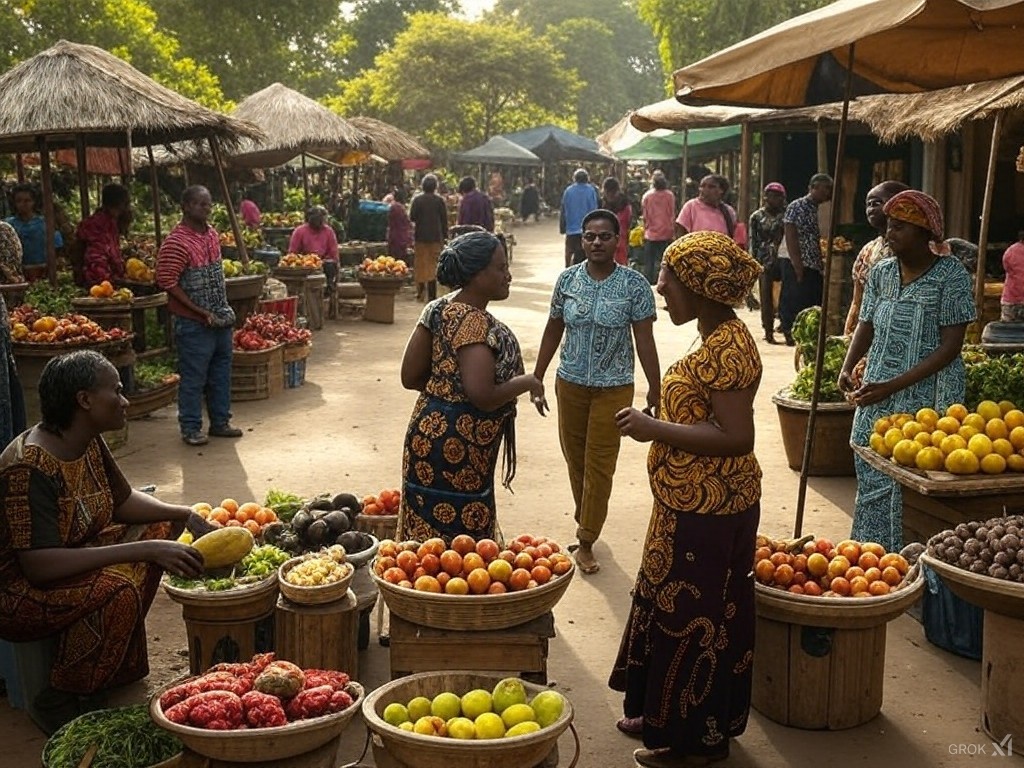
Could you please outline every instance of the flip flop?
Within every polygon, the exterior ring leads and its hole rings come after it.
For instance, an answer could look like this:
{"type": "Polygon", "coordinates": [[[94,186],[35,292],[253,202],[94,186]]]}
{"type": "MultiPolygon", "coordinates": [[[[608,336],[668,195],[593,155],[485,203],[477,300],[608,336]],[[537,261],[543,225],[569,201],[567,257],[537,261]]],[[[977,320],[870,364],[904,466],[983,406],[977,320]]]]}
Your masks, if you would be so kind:
{"type": "Polygon", "coordinates": [[[643,716],[633,718],[625,717],[620,718],[615,724],[617,729],[628,736],[638,738],[642,736],[643,728],[643,716]]]}
{"type": "Polygon", "coordinates": [[[575,542],[567,545],[566,549],[569,553],[573,553],[577,551],[580,546],[579,542],[575,542]]]}
{"type": "Polygon", "coordinates": [[[594,574],[600,571],[600,563],[596,560],[588,564],[580,563],[577,559],[577,564],[581,572],[586,575],[594,574]]]}

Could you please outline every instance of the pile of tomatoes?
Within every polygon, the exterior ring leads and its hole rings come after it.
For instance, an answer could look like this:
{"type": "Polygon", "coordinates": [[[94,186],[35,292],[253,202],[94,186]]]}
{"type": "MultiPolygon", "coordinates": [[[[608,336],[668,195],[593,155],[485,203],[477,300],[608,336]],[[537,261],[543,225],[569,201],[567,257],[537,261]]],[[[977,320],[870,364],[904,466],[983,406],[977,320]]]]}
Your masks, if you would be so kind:
{"type": "Polygon", "coordinates": [[[112,341],[127,338],[128,334],[120,328],[113,328],[106,330],[84,315],[71,313],[60,316],[44,315],[29,305],[20,305],[11,312],[9,320],[12,339],[17,342],[56,344],[71,346],[112,341]]]}
{"type": "Polygon", "coordinates": [[[214,506],[206,502],[199,502],[192,505],[192,509],[215,527],[228,527],[239,526],[247,529],[255,536],[259,536],[267,525],[278,521],[278,517],[274,510],[254,502],[248,502],[240,504],[235,499],[225,498],[219,505],[214,506]]]}
{"type": "Polygon", "coordinates": [[[284,344],[290,346],[301,346],[311,343],[313,333],[307,329],[298,329],[281,314],[256,313],[248,317],[242,327],[234,333],[233,340],[235,348],[244,351],[257,351],[269,348],[277,344],[284,344]]]}
{"type": "Polygon", "coordinates": [[[396,489],[385,489],[374,495],[368,495],[363,498],[362,503],[362,514],[371,515],[397,515],[401,501],[401,492],[396,489]]]}

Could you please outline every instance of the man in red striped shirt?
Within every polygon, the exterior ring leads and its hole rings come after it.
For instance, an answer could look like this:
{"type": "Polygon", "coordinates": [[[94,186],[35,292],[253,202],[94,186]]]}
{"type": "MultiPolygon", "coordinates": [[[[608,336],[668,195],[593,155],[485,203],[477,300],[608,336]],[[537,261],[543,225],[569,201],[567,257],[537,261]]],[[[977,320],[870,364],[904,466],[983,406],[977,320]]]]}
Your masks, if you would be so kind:
{"type": "Polygon", "coordinates": [[[235,315],[227,300],[218,234],[208,223],[212,202],[209,191],[203,186],[190,186],[184,192],[182,198],[183,219],[161,244],[157,259],[156,282],[167,292],[169,309],[173,315],[181,378],[178,396],[178,417],[182,438],[187,444],[196,446],[208,443],[207,434],[202,431],[202,405],[204,393],[210,420],[209,435],[221,437],[242,437],[242,430],[230,425],[230,387],[232,352],[232,331],[235,315]]]}

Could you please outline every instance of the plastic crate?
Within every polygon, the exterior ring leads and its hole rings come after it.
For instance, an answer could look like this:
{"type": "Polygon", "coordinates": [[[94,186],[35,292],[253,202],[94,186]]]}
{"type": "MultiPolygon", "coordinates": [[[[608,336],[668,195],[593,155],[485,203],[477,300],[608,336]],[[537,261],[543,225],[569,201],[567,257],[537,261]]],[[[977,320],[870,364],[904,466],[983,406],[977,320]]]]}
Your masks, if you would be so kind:
{"type": "Polygon", "coordinates": [[[301,386],[305,383],[306,363],[305,359],[284,363],[284,384],[285,388],[296,388],[301,386]]]}
{"type": "Polygon", "coordinates": [[[299,296],[290,296],[282,299],[261,300],[258,304],[258,312],[262,313],[283,315],[294,326],[297,315],[298,302],[299,296]]]}

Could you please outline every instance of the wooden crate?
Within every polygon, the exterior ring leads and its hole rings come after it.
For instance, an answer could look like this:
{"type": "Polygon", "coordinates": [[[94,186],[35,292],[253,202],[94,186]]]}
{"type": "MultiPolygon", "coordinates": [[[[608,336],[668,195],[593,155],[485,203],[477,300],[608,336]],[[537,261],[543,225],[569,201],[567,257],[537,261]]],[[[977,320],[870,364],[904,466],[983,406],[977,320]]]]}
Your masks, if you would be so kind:
{"type": "Polygon", "coordinates": [[[350,589],[341,600],[321,605],[296,605],[282,596],[278,598],[275,615],[275,650],[279,658],[286,659],[304,668],[330,669],[344,671],[353,679],[358,678],[358,646],[359,614],[356,595],[350,589]]]}
{"type": "Polygon", "coordinates": [[[553,614],[549,612],[543,616],[520,626],[498,631],[460,631],[440,630],[419,626],[392,614],[390,618],[390,655],[392,679],[418,672],[469,669],[518,675],[537,684],[547,684],[547,659],[549,638],[555,636],[553,614]]]}
{"type": "Polygon", "coordinates": [[[886,624],[859,629],[837,629],[806,626],[777,621],[758,615],[753,672],[752,704],[761,714],[784,725],[801,728],[838,730],[859,726],[874,718],[881,709],[884,677],[886,624]]]}
{"type": "Polygon", "coordinates": [[[257,352],[234,352],[232,359],[231,388],[232,400],[241,401],[266,399],[282,392],[284,388],[283,346],[279,345],[270,349],[257,352]]]}

